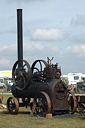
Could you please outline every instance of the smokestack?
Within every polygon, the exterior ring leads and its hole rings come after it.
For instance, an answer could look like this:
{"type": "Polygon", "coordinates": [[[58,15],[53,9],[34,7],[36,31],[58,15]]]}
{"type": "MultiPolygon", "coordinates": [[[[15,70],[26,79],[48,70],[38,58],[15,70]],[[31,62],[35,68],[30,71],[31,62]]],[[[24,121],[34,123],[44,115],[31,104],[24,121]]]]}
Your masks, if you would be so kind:
{"type": "MultiPolygon", "coordinates": [[[[18,49],[17,47],[18,53],[18,60],[23,60],[23,36],[22,23],[22,9],[17,9],[17,45],[18,49]]],[[[22,64],[20,64],[21,66],[22,68],[22,64]]]]}

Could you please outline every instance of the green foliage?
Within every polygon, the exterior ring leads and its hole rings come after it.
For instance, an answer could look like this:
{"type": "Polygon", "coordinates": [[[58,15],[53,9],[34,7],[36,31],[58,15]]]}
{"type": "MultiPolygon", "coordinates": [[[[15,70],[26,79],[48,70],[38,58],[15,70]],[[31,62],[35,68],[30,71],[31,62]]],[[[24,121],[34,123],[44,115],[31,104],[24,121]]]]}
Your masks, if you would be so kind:
{"type": "Polygon", "coordinates": [[[6,80],[4,80],[4,84],[7,86],[8,85],[8,81],[6,80]]]}

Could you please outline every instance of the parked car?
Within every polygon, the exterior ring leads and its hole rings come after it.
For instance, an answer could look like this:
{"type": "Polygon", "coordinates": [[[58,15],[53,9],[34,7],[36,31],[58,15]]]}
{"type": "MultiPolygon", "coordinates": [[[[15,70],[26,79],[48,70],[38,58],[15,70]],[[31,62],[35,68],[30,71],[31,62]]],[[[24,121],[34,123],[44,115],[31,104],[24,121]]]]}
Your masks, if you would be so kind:
{"type": "Polygon", "coordinates": [[[4,85],[3,79],[0,78],[0,89],[6,88],[5,87],[5,83],[4,85]]]}

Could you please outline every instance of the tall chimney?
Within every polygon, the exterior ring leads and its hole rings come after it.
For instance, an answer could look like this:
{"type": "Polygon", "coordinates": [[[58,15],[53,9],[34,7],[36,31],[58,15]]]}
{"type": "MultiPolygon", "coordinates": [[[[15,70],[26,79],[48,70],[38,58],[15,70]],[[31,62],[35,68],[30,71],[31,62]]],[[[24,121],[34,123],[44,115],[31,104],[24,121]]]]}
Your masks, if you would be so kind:
{"type": "MultiPolygon", "coordinates": [[[[22,23],[22,9],[17,9],[17,45],[18,49],[17,47],[18,53],[18,60],[23,60],[23,36],[22,23]]],[[[22,64],[20,64],[21,66],[22,68],[22,64]]]]}

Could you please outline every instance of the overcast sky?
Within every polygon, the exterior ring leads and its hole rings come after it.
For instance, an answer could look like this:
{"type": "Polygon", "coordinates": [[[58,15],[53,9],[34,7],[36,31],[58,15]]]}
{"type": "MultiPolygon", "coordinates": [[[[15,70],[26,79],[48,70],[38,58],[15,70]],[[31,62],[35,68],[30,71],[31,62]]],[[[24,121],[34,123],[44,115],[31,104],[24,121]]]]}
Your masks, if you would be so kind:
{"type": "Polygon", "coordinates": [[[17,59],[17,9],[23,9],[23,32],[24,52],[24,59],[28,61],[30,65],[37,59],[42,59],[46,60],[47,57],[51,58],[54,57],[53,63],[59,63],[59,66],[61,66],[62,73],[63,75],[72,72],[78,72],[85,73],[85,0],[0,0],[0,70],[11,70],[13,66],[13,65],[17,59]]]}

